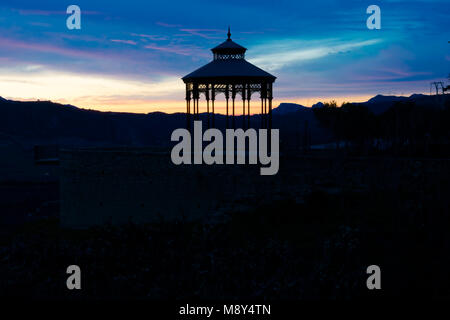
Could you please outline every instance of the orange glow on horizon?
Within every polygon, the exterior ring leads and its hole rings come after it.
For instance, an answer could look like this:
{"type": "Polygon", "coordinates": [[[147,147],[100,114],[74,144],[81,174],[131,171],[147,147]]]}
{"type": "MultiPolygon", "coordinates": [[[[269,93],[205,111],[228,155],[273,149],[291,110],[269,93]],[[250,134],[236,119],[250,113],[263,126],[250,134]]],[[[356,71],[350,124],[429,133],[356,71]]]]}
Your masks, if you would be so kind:
{"type": "MultiPolygon", "coordinates": [[[[186,112],[186,103],[183,99],[185,92],[185,86],[178,77],[169,77],[151,80],[133,80],[117,77],[107,77],[99,75],[86,75],[63,72],[57,72],[43,69],[39,66],[30,65],[25,68],[25,72],[4,69],[0,69],[0,85],[3,94],[8,93],[4,98],[21,101],[49,100],[63,104],[70,104],[80,108],[102,111],[137,113],[163,112],[168,113],[186,112]],[[31,74],[26,70],[32,70],[31,74]]],[[[344,102],[365,102],[377,94],[367,94],[365,95],[353,95],[275,98],[272,105],[274,109],[281,103],[294,103],[309,107],[318,102],[328,102],[334,100],[339,106],[344,102]]],[[[215,102],[215,114],[226,114],[226,102],[222,93],[215,102]]],[[[250,114],[261,114],[261,101],[256,93],[251,103],[250,114]]],[[[242,100],[238,98],[235,101],[235,114],[241,116],[243,108],[242,100]]],[[[207,112],[207,105],[205,99],[200,99],[200,113],[207,112]]],[[[229,114],[232,115],[232,104],[230,99],[229,104],[229,114]]],[[[212,105],[210,101],[210,111],[212,111],[212,105]]],[[[247,104],[244,109],[247,111],[247,104]]]]}
{"type": "MultiPolygon", "coordinates": [[[[105,112],[139,113],[144,114],[154,112],[162,112],[170,114],[175,113],[186,113],[186,102],[178,100],[157,100],[143,101],[139,100],[121,101],[109,101],[105,104],[95,100],[86,100],[82,98],[76,98],[72,100],[64,99],[51,100],[54,102],[73,105],[80,108],[105,112]]],[[[358,95],[356,96],[326,97],[306,98],[274,99],[273,104],[273,108],[277,108],[280,103],[293,103],[302,105],[306,107],[310,107],[317,102],[327,102],[336,101],[338,106],[345,102],[365,102],[375,95],[358,95]]],[[[215,114],[226,114],[226,102],[221,100],[215,100],[215,114]]],[[[250,110],[252,114],[260,114],[261,110],[261,102],[258,98],[257,100],[251,100],[250,110]]],[[[236,99],[235,104],[235,115],[242,115],[243,104],[241,100],[236,99]]],[[[207,111],[206,101],[200,100],[199,108],[201,114],[207,111]]],[[[4,97],[8,99],[20,101],[34,101],[38,99],[23,99],[15,97],[4,97]]],[[[232,115],[232,104],[230,99],[229,106],[229,114],[232,115]]],[[[212,105],[210,101],[210,112],[212,112],[212,105]]],[[[244,109],[247,113],[247,102],[244,109]]]]}

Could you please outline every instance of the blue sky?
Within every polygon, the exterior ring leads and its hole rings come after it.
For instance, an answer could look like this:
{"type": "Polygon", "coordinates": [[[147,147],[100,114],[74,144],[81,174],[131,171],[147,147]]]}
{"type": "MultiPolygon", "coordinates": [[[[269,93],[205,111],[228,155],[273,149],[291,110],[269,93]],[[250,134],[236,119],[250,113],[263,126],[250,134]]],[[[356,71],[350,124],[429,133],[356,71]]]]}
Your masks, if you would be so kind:
{"type": "Polygon", "coordinates": [[[264,0],[190,1],[57,1],[40,1],[2,0],[0,4],[0,96],[23,100],[48,99],[92,109],[136,112],[148,112],[158,110],[173,112],[184,110],[184,86],[179,78],[213,59],[209,50],[226,39],[227,26],[231,25],[232,39],[248,48],[246,59],[277,76],[275,91],[276,102],[290,101],[310,105],[320,100],[360,101],[377,94],[407,94],[429,92],[429,81],[445,80],[450,72],[450,36],[449,31],[450,5],[448,1],[404,1],[400,0],[378,1],[268,1],[264,0]],[[366,7],[376,3],[381,9],[381,30],[369,30],[366,26],[366,7]],[[81,8],[81,30],[68,30],[66,26],[66,8],[73,3],[81,8]]]}

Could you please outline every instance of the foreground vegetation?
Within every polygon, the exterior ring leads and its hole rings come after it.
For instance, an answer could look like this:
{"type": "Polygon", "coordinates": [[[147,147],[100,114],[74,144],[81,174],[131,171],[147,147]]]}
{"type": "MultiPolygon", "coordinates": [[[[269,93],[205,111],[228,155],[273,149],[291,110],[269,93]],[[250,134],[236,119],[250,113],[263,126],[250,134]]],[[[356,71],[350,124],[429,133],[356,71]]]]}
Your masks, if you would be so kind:
{"type": "Polygon", "coordinates": [[[214,225],[203,223],[158,223],[147,225],[106,226],[84,230],[65,230],[60,228],[57,219],[42,220],[2,234],[0,246],[1,275],[0,294],[5,296],[68,299],[140,298],[155,299],[264,299],[268,300],[297,299],[387,297],[448,297],[450,293],[450,278],[448,274],[448,262],[449,236],[444,225],[448,225],[449,213],[439,210],[449,202],[443,198],[441,203],[425,203],[425,208],[409,208],[407,197],[385,194],[337,194],[311,193],[303,204],[286,200],[247,212],[230,213],[226,222],[214,225]],[[380,265],[382,272],[382,290],[377,293],[366,289],[366,267],[372,264],[380,265]],[[80,265],[82,272],[82,290],[78,292],[66,290],[66,267],[72,264],[80,265]],[[439,213],[430,216],[432,210],[439,213]]]}

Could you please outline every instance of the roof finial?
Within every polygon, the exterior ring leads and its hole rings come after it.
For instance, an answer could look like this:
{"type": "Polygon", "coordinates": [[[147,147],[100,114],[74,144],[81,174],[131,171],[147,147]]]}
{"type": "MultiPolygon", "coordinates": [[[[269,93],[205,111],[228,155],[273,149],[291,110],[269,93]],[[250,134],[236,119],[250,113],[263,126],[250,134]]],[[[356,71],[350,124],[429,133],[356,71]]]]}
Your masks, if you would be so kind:
{"type": "Polygon", "coordinates": [[[228,35],[228,40],[231,40],[231,37],[230,26],[228,26],[228,30],[227,37],[228,35]]]}

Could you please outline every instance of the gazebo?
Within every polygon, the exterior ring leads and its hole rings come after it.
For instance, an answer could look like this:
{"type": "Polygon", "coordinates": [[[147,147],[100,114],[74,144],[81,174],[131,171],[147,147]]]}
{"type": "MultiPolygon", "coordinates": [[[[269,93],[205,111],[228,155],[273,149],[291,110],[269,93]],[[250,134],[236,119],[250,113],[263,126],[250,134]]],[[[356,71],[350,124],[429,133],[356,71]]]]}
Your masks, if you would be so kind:
{"type": "Polygon", "coordinates": [[[212,61],[182,78],[183,81],[186,85],[186,99],[187,107],[186,118],[188,130],[191,126],[191,113],[194,119],[199,119],[199,103],[200,95],[203,94],[206,100],[206,108],[208,123],[208,127],[210,127],[210,102],[211,100],[212,122],[212,127],[215,127],[215,117],[214,102],[218,93],[224,93],[226,101],[226,127],[229,128],[229,119],[230,115],[229,104],[229,100],[231,97],[231,106],[232,126],[236,129],[235,112],[235,103],[236,95],[240,95],[242,99],[242,108],[243,128],[250,127],[250,101],[253,93],[259,92],[261,101],[261,128],[272,128],[272,112],[273,84],[276,77],[261,69],[245,60],[245,53],[247,49],[236,43],[231,38],[230,28],[228,28],[228,36],[227,40],[212,49],[213,57],[212,61]]]}

